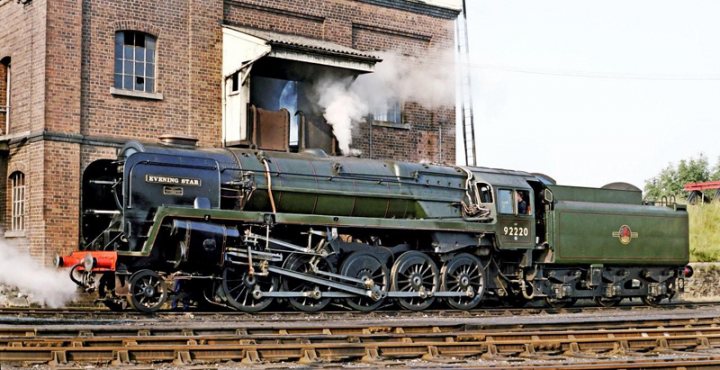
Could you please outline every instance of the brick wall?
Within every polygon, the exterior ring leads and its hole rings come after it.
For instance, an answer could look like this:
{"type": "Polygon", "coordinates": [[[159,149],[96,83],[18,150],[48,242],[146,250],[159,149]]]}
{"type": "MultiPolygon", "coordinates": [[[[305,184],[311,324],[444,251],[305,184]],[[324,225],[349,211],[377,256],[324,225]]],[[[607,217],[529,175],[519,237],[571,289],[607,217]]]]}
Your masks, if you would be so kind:
{"type": "Polygon", "coordinates": [[[46,5],[46,0],[35,0],[26,5],[19,4],[15,1],[9,0],[0,0],[0,59],[10,56],[11,62],[12,80],[11,103],[11,126],[10,133],[18,133],[33,130],[41,130],[44,125],[45,97],[45,87],[46,5]]]}
{"type": "MultiPolygon", "coordinates": [[[[45,85],[46,77],[45,60],[47,42],[46,37],[46,0],[35,0],[25,5],[9,0],[0,0],[0,60],[9,58],[11,65],[11,92],[10,131],[6,134],[4,124],[4,117],[0,117],[1,134],[24,135],[31,131],[41,131],[45,125],[45,85]]],[[[43,206],[44,200],[43,188],[44,174],[44,165],[42,143],[36,142],[20,141],[10,147],[7,152],[0,153],[0,195],[2,200],[0,210],[0,238],[10,229],[11,197],[8,191],[9,177],[15,171],[24,172],[26,185],[25,214],[26,228],[24,232],[6,235],[18,246],[30,248],[30,253],[39,259],[43,259],[45,239],[43,206]]],[[[4,105],[4,95],[0,101],[4,105]]],[[[2,89],[5,89],[3,77],[2,89]]]]}
{"type": "Polygon", "coordinates": [[[45,175],[42,191],[45,202],[44,207],[46,248],[45,262],[50,262],[52,257],[57,253],[67,253],[77,248],[79,232],[80,188],[80,168],[79,164],[80,152],[80,145],[75,143],[69,143],[50,141],[43,141],[43,148],[45,175]]]}
{"type": "Polygon", "coordinates": [[[84,1],[82,27],[83,40],[82,73],[82,92],[83,100],[81,133],[87,135],[132,138],[154,141],[163,134],[196,135],[203,146],[220,146],[221,63],[222,53],[220,19],[222,15],[222,4],[217,1],[146,1],[130,2],[107,0],[84,1]],[[115,33],[122,30],[135,30],[149,33],[157,38],[157,74],[155,91],[162,94],[162,100],[143,99],[109,94],[113,83],[115,33]]]}
{"type": "Polygon", "coordinates": [[[80,107],[81,103],[79,87],[81,83],[81,38],[80,38],[82,22],[82,2],[74,0],[55,0],[47,2],[47,33],[46,76],[45,87],[46,91],[45,130],[66,133],[78,133],[80,129],[80,107]]]}

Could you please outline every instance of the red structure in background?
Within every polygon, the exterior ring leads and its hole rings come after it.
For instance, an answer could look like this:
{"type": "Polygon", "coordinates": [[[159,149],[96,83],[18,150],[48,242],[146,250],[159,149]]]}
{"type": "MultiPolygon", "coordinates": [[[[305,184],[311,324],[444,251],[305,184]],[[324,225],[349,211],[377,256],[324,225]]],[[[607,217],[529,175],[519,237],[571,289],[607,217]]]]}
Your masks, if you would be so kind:
{"type": "Polygon", "coordinates": [[[709,202],[714,199],[720,200],[720,181],[712,181],[708,182],[686,183],[683,190],[690,192],[688,196],[688,203],[692,204],[709,202]],[[708,190],[715,190],[715,195],[711,198],[705,195],[704,191],[708,190]]]}
{"type": "Polygon", "coordinates": [[[687,191],[700,191],[716,189],[720,189],[720,181],[709,181],[711,182],[707,182],[689,183],[685,184],[684,189],[687,191]]]}

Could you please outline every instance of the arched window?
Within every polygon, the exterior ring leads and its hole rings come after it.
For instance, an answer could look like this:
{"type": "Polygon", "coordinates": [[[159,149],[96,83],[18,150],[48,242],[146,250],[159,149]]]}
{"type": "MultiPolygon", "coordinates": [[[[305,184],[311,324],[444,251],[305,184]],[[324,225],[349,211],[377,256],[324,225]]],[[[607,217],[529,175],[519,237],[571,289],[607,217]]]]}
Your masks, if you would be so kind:
{"type": "Polygon", "coordinates": [[[115,56],[114,79],[114,87],[118,89],[151,93],[155,93],[155,68],[156,38],[149,34],[137,31],[118,31],[115,35],[115,56]]]}
{"type": "Polygon", "coordinates": [[[24,172],[16,171],[11,174],[10,179],[11,207],[11,220],[10,231],[21,231],[25,229],[25,213],[26,209],[25,205],[26,199],[26,185],[24,172]]]}
{"type": "Polygon", "coordinates": [[[11,60],[9,56],[0,60],[0,134],[9,134],[10,118],[11,85],[11,60]]]}

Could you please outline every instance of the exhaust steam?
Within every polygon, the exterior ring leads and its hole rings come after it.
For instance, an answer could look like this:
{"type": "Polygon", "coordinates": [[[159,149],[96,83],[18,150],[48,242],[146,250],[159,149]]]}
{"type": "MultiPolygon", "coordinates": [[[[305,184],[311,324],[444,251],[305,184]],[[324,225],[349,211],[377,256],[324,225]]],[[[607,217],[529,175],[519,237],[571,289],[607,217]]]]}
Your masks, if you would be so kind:
{"type": "Polygon", "coordinates": [[[6,240],[0,240],[0,284],[17,288],[22,293],[27,294],[28,302],[55,308],[61,307],[75,298],[76,292],[76,285],[69,279],[67,270],[59,270],[52,267],[43,266],[26,252],[6,240]]]}
{"type": "Polygon", "coordinates": [[[355,79],[350,78],[340,79],[329,77],[321,78],[314,90],[318,97],[318,103],[324,110],[324,117],[331,126],[344,155],[354,155],[360,152],[350,148],[352,142],[351,133],[355,124],[374,112],[387,111],[393,103],[415,102],[427,109],[434,109],[444,106],[452,106],[455,101],[455,64],[454,53],[452,49],[444,50],[429,50],[423,58],[407,56],[394,52],[384,52],[379,55],[382,61],[376,65],[375,72],[361,75],[355,79]]]}

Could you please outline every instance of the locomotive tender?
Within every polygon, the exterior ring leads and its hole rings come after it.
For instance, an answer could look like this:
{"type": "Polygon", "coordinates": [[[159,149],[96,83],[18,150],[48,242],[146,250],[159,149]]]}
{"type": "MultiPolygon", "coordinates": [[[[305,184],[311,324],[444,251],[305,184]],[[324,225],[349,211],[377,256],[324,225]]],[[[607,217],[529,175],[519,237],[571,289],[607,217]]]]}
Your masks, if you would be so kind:
{"type": "Polygon", "coordinates": [[[82,180],[82,250],[56,259],[57,266],[72,267],[71,278],[88,291],[95,291],[108,307],[119,310],[128,305],[145,313],[160,309],[168,300],[181,301],[187,297],[248,312],[262,311],[276,301],[303,311],[318,311],[332,302],[365,312],[392,303],[409,310],[422,310],[437,302],[467,311],[491,300],[512,303],[542,299],[552,306],[569,305],[582,297],[610,307],[625,298],[639,298],[651,305],[682,291],[688,270],[688,221],[686,209],[678,204],[644,205],[639,189],[570,187],[557,185],[545,176],[516,171],[329,156],[320,151],[292,153],[230,148],[204,149],[128,142],[120,151],[117,160],[98,160],[88,166],[82,180]]]}

